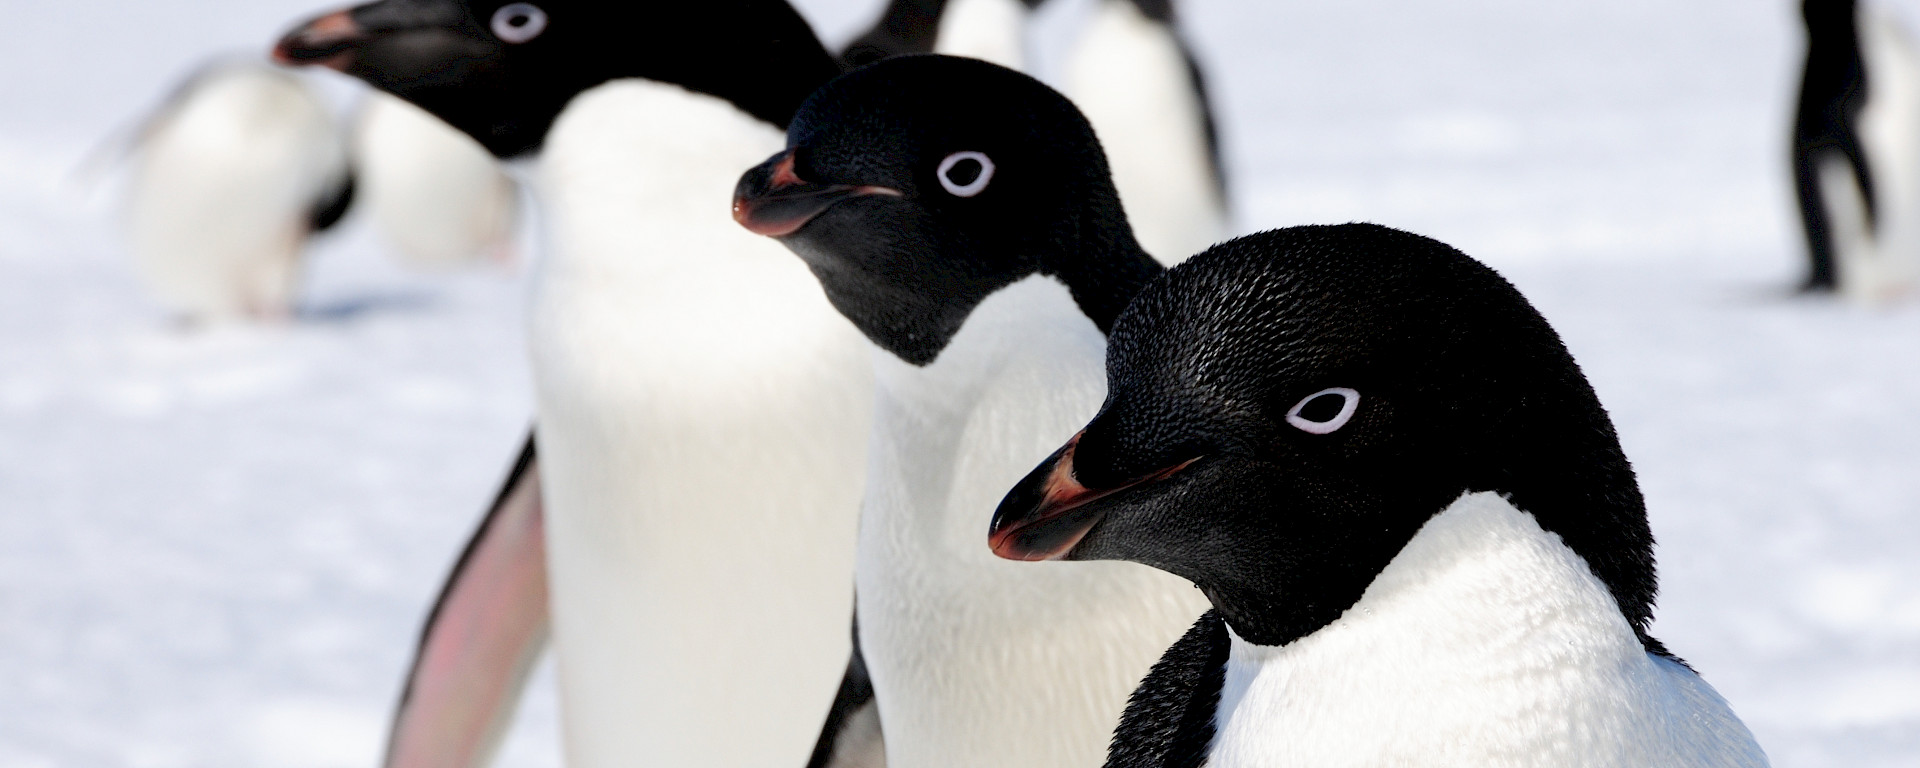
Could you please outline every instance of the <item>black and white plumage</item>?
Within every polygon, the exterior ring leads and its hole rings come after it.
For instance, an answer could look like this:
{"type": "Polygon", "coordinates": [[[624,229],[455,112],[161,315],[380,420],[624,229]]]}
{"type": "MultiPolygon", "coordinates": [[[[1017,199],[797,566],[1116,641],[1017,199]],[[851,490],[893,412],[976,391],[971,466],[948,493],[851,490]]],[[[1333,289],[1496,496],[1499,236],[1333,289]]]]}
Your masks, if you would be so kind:
{"type": "Polygon", "coordinates": [[[132,148],[134,165],[126,202],[127,236],[139,274],[156,301],[176,316],[193,323],[285,318],[292,312],[303,253],[310,237],[340,220],[354,191],[344,135],[326,102],[299,76],[261,61],[231,61],[210,65],[186,81],[144,124],[132,148]]]}
{"type": "Polygon", "coordinates": [[[1888,12],[1875,7],[1859,8],[1854,0],[1804,0],[1802,7],[1808,42],[1793,130],[1792,167],[1810,264],[1803,290],[1839,292],[1854,300],[1873,303],[1907,292],[1920,277],[1920,55],[1903,25],[1888,12]]]}
{"type": "MultiPolygon", "coordinates": [[[[1172,0],[1096,0],[1065,62],[1064,91],[1093,125],[1107,152],[1114,182],[1130,214],[1135,234],[1147,251],[1164,263],[1173,263],[1218,241],[1229,229],[1227,190],[1215,118],[1204,75],[1178,24],[1172,0]]],[[[1026,9],[1041,6],[1044,0],[892,0],[872,29],[852,42],[841,55],[848,65],[862,65],[890,56],[932,52],[977,58],[1017,69],[1023,68],[1026,9]]]]}
{"type": "Polygon", "coordinates": [[[1003,490],[1098,407],[1106,330],[1138,288],[1162,270],[1135,241],[1109,178],[1098,141],[1070,101],[1025,75],[974,59],[916,55],[890,59],[845,75],[811,97],[789,130],[789,149],[746,174],[739,187],[735,214],[749,229],[782,239],[813,271],[832,302],[882,350],[874,359],[879,383],[871,468],[857,556],[860,638],[892,766],[1052,766],[1097,764],[1129,690],[1204,605],[1192,587],[1166,574],[1124,563],[1048,564],[1039,571],[998,560],[979,541],[979,527],[1003,490]]]}
{"type": "MultiPolygon", "coordinates": [[[[384,0],[321,17],[288,34],[277,50],[281,60],[329,65],[421,107],[482,143],[495,157],[537,159],[533,184],[551,242],[534,278],[529,337],[536,385],[538,454],[521,482],[537,482],[568,763],[577,766],[805,765],[848,665],[853,545],[871,413],[872,373],[860,335],[828,304],[805,268],[779,247],[735,227],[725,210],[737,173],[781,147],[781,130],[804,98],[840,70],[801,17],[782,0],[660,4],[462,0],[384,0]]],[[[511,646],[457,606],[479,610],[484,602],[455,600],[428,634],[411,676],[413,691],[458,690],[435,682],[444,675],[508,678],[514,652],[467,653],[465,645],[511,646]],[[466,642],[433,643],[442,628],[479,628],[466,642]]],[[[460,707],[512,705],[510,697],[478,703],[407,701],[422,713],[453,709],[458,717],[401,717],[389,754],[439,766],[455,754],[484,758],[491,713],[462,712],[460,707]]],[[[505,556],[466,561],[515,565],[543,552],[521,545],[505,556]]],[[[463,567],[447,589],[499,575],[463,567]]],[[[531,643],[541,636],[516,625],[497,628],[531,643]]]]}
{"type": "Polygon", "coordinates": [[[1230,225],[1226,182],[1214,112],[1200,65],[1179,28],[1172,0],[1099,0],[1067,61],[1064,89],[1095,127],[1111,159],[1113,179],[1133,219],[1136,235],[1145,249],[1164,263],[1174,263],[1226,237],[1230,225]]]}
{"type": "Polygon", "coordinates": [[[1141,561],[1183,576],[1201,588],[1215,607],[1161,662],[1139,689],[1114,740],[1109,766],[1464,765],[1761,766],[1766,758],[1723,699],[1647,634],[1656,586],[1651,536],[1639,490],[1604,409],[1554,331],[1520,294],[1491,270],[1439,242],[1369,224],[1280,230],[1224,243],[1175,268],[1144,290],[1114,326],[1108,366],[1110,391],[1099,416],[1009,493],[994,517],[990,542],[1003,558],[1141,561]]]}
{"type": "Polygon", "coordinates": [[[862,66],[891,56],[938,53],[976,58],[1017,69],[1022,67],[1026,58],[1024,39],[1026,17],[1029,9],[1039,4],[1040,0],[890,0],[872,27],[857,37],[843,49],[840,58],[849,67],[862,66]]]}

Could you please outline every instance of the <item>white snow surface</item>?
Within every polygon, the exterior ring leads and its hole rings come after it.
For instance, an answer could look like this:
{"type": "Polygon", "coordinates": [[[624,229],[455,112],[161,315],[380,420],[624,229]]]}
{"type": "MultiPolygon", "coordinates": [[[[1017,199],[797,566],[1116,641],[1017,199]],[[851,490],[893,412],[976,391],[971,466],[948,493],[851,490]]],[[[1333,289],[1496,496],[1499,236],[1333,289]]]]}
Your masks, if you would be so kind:
{"type": "MultiPolygon", "coordinates": [[[[1487,0],[1188,0],[1182,5],[1221,109],[1241,230],[1363,219],[1438,237],[1504,271],[1559,329],[1611,410],[1647,494],[1664,581],[1656,632],[1727,697],[1780,767],[1920,765],[1920,368],[1920,307],[1865,310],[1788,294],[1802,266],[1784,159],[1801,42],[1793,0],[1626,0],[1583,4],[1487,0]]],[[[315,249],[299,324],[194,334],[172,328],[137,290],[116,232],[111,191],[87,192],[73,179],[87,154],[209,54],[263,50],[285,26],[324,8],[295,0],[27,3],[7,2],[10,25],[0,37],[0,408],[0,767],[373,766],[419,622],[533,416],[522,338],[523,268],[421,278],[395,268],[357,222],[315,249]]],[[[508,767],[559,764],[551,675],[542,674],[501,757],[508,767]]],[[[879,0],[801,3],[828,39],[845,39],[879,7],[879,0]]],[[[1086,0],[1063,0],[1040,15],[1033,60],[1047,72],[1086,0]]],[[[328,75],[328,88],[346,100],[353,88],[328,75]]],[[[1920,21],[1920,0],[1897,9],[1920,21]]]]}

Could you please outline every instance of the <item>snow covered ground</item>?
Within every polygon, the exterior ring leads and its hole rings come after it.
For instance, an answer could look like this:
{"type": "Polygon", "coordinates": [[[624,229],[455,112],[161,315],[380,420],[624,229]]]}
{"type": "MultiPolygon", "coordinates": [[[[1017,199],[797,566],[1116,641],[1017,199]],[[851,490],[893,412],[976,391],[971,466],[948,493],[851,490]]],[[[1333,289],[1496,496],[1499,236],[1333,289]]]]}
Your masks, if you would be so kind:
{"type": "MultiPolygon", "coordinates": [[[[1439,237],[1505,271],[1560,329],[1614,414],[1649,499],[1665,584],[1656,632],[1721,689],[1781,766],[1920,765],[1920,372],[1920,307],[1862,310],[1786,294],[1800,267],[1784,172],[1784,134],[1800,42],[1793,0],[1625,0],[1584,4],[1486,0],[1189,0],[1184,5],[1222,106],[1243,228],[1368,219],[1439,237]]],[[[320,7],[314,0],[199,0],[167,3],[11,2],[0,42],[0,420],[0,767],[371,766],[422,613],[532,417],[520,330],[522,275],[511,269],[428,277],[397,271],[359,226],[317,249],[302,324],[188,336],[166,327],[132,282],[104,195],[77,192],[71,174],[91,148],[208,53],[262,49],[284,26],[320,7]]],[[[550,677],[541,677],[502,758],[510,767],[559,764],[550,677]]],[[[879,0],[801,3],[829,38],[845,37],[879,0]]],[[[1084,0],[1064,0],[1043,19],[1036,42],[1057,46],[1084,0]]]]}

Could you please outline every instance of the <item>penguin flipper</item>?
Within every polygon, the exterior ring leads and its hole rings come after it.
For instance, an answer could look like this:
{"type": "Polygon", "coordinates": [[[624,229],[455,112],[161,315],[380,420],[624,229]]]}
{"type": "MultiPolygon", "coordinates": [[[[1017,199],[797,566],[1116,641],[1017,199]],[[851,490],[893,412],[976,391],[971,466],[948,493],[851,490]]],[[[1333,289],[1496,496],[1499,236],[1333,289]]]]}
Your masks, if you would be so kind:
{"type": "Polygon", "coordinates": [[[886,765],[883,735],[873,688],[859,644],[858,622],[856,616],[853,635],[853,648],[848,668],[828,715],[821,737],[808,764],[808,768],[882,768],[886,765]]]}
{"type": "Polygon", "coordinates": [[[1163,655],[1132,694],[1111,742],[1106,768],[1197,768],[1204,764],[1214,735],[1213,720],[1220,699],[1229,652],[1227,628],[1219,613],[1211,610],[1201,616],[1194,626],[1163,655]]]}
{"type": "Polygon", "coordinates": [[[547,642],[549,621],[543,513],[534,441],[530,436],[503,488],[456,565],[427,620],[390,732],[383,765],[391,768],[446,767],[479,768],[488,764],[506,729],[534,664],[547,642]]]}
{"type": "Polygon", "coordinates": [[[340,222],[351,208],[357,188],[355,175],[349,170],[344,173],[322,193],[316,202],[309,216],[310,232],[317,233],[326,231],[340,222]]]}

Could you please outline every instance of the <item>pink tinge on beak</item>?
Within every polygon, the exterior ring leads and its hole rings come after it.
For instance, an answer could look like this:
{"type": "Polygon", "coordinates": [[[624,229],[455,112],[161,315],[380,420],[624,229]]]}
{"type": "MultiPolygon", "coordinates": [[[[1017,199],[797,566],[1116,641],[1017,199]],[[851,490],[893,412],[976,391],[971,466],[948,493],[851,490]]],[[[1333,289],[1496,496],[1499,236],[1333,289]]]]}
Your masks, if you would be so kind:
{"type": "Polygon", "coordinates": [[[273,60],[283,65],[298,66],[316,65],[343,71],[351,62],[353,48],[366,39],[365,31],[353,20],[350,10],[342,10],[315,19],[287,34],[275,46],[272,53],[273,60]]]}
{"type": "Polygon", "coordinates": [[[867,196],[902,196],[898,190],[877,186],[831,185],[814,184],[803,179],[795,171],[795,154],[790,151],[745,174],[737,188],[732,210],[735,221],[756,234],[777,238],[792,235],[837,203],[853,198],[867,196]]]}
{"type": "Polygon", "coordinates": [[[1074,458],[1082,433],[1074,436],[1062,450],[1040,484],[1037,502],[1028,510],[1000,509],[989,535],[989,547],[1001,558],[1023,561],[1057,560],[1066,557],[1102,518],[1103,514],[1085,509],[1095,502],[1121,492],[1170,477],[1198,461],[1198,457],[1110,489],[1090,489],[1078,480],[1074,471],[1074,458]]]}

